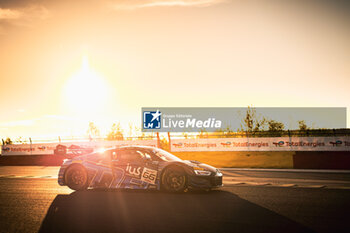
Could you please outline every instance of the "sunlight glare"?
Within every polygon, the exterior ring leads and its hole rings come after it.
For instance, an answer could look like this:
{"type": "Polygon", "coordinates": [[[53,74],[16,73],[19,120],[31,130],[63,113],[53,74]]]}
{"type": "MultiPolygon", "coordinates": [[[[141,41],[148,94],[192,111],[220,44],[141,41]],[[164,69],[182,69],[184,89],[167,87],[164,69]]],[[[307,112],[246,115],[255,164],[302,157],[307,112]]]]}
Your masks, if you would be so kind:
{"type": "Polygon", "coordinates": [[[108,90],[107,85],[102,77],[94,70],[90,67],[88,57],[84,55],[82,62],[80,70],[71,77],[66,84],[64,94],[65,94],[66,102],[71,110],[73,110],[81,114],[96,112],[96,110],[102,109],[103,106],[107,100],[107,94],[108,90]]]}

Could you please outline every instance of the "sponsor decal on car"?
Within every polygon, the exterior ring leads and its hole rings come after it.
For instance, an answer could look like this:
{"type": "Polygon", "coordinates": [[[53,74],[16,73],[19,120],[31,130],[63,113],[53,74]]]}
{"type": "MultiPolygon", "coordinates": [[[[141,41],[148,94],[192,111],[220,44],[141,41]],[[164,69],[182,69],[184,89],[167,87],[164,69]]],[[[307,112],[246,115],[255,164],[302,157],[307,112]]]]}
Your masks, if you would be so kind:
{"type": "Polygon", "coordinates": [[[126,171],[127,173],[128,174],[132,176],[137,177],[139,178],[141,174],[141,169],[143,168],[139,167],[133,167],[128,163],[126,167],[126,171]]]}
{"type": "Polygon", "coordinates": [[[156,179],[157,175],[157,171],[152,169],[146,168],[144,168],[144,169],[141,176],[141,180],[148,183],[153,184],[155,184],[156,179]]]}

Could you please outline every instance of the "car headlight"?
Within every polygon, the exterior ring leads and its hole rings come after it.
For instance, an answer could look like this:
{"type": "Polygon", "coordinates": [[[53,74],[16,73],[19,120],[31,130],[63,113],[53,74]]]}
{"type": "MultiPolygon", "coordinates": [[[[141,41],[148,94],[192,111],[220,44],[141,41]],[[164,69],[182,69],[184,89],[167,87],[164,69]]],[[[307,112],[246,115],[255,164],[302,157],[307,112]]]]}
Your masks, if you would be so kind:
{"type": "Polygon", "coordinates": [[[194,169],[194,171],[196,175],[207,176],[211,175],[211,172],[209,171],[202,170],[198,170],[194,169]]]}

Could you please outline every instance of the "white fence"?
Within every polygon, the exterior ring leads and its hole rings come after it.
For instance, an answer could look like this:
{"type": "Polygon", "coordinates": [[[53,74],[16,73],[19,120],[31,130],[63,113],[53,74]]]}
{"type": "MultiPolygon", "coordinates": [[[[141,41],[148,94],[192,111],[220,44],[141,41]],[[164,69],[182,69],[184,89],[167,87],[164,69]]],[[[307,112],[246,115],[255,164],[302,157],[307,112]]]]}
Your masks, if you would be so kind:
{"type": "Polygon", "coordinates": [[[157,140],[126,140],[124,141],[107,141],[85,142],[73,142],[53,143],[49,143],[27,144],[21,144],[3,145],[1,155],[32,155],[53,154],[55,149],[58,144],[63,145],[69,147],[73,145],[78,146],[84,148],[91,148],[95,150],[106,148],[111,148],[116,146],[137,145],[150,146],[157,147],[157,140]]]}
{"type": "Polygon", "coordinates": [[[350,151],[350,137],[345,137],[277,137],[255,138],[219,138],[197,139],[175,139],[171,140],[171,151],[175,152],[188,151],[350,151]]]}
{"type": "MultiPolygon", "coordinates": [[[[343,137],[276,137],[254,138],[218,138],[196,139],[171,139],[171,152],[200,151],[350,151],[350,136],[345,136],[343,137]]],[[[48,143],[24,144],[2,145],[2,155],[30,155],[53,154],[56,147],[59,144],[69,147],[73,145],[85,148],[91,148],[94,150],[105,148],[109,148],[117,146],[134,145],[140,145],[157,147],[157,139],[151,140],[135,140],[113,141],[79,142],[48,143]]]]}

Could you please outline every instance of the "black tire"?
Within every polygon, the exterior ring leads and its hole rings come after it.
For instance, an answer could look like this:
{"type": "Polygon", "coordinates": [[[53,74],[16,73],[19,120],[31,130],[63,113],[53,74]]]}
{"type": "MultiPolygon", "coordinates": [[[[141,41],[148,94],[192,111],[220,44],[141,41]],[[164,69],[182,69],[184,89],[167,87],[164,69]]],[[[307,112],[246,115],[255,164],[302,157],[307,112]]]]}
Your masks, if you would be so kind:
{"type": "Polygon", "coordinates": [[[83,190],[87,188],[88,184],[88,176],[86,171],[84,167],[75,165],[68,168],[65,174],[65,181],[67,185],[70,189],[77,190],[83,190]]]}
{"type": "Polygon", "coordinates": [[[177,167],[174,166],[167,168],[166,169],[163,173],[161,179],[161,186],[162,190],[169,192],[184,192],[187,188],[187,176],[184,171],[181,167],[177,167]]]}

